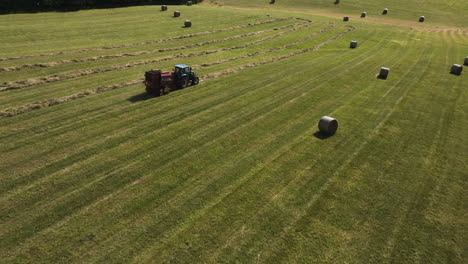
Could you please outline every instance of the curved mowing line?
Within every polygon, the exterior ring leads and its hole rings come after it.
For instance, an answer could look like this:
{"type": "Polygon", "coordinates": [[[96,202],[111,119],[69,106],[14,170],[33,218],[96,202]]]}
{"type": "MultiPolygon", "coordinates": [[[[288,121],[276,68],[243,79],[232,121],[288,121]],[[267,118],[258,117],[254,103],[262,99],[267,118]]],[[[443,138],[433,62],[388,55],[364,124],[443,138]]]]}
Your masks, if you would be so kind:
{"type": "MultiPolygon", "coordinates": [[[[24,113],[64,103],[88,96],[126,87],[138,84],[142,81],[139,79],[128,82],[109,86],[99,87],[95,89],[63,97],[50,99],[46,101],[36,102],[18,107],[6,109],[0,112],[0,116],[5,117],[12,117],[24,113]]],[[[277,51],[299,43],[333,28],[336,25],[332,24],[332,25],[301,39],[285,45],[262,52],[245,55],[243,55],[220,62],[215,62],[210,65],[218,64],[234,60],[277,51]]],[[[245,65],[245,68],[249,68],[277,61],[310,51],[318,49],[351,30],[350,29],[324,42],[313,48],[277,57],[279,58],[253,65],[249,64],[245,65]]],[[[259,40],[239,46],[221,49],[215,52],[211,51],[199,53],[200,54],[209,54],[227,50],[238,49],[250,45],[265,41],[272,38],[279,36],[291,31],[297,30],[299,28],[294,28],[263,39],[259,40]]],[[[219,76],[239,71],[239,68],[235,68],[218,75],[219,76]]],[[[211,76],[206,79],[212,79],[218,76],[211,76]]],[[[176,55],[179,56],[190,56],[191,54],[185,55],[176,55]]],[[[167,58],[156,59],[161,61],[167,58]]],[[[310,26],[308,25],[303,25],[302,27],[310,26]]]]}
{"type": "MultiPolygon", "coordinates": [[[[88,62],[99,60],[105,60],[109,59],[127,57],[131,57],[150,54],[167,52],[171,51],[184,50],[195,47],[199,47],[212,44],[220,43],[250,36],[258,35],[266,32],[270,32],[275,30],[279,30],[297,26],[308,22],[300,22],[296,23],[274,28],[252,32],[224,38],[223,39],[213,40],[197,43],[176,47],[143,51],[132,52],[110,55],[104,55],[96,56],[80,59],[71,59],[42,63],[19,65],[21,66],[13,66],[0,68],[0,72],[17,71],[24,69],[40,68],[47,67],[52,67],[65,64],[88,62]]],[[[310,23],[312,21],[307,21],[310,23]]]]}
{"type": "MultiPolygon", "coordinates": [[[[206,67],[224,63],[240,59],[248,58],[254,56],[270,53],[276,51],[282,50],[289,47],[296,45],[329,30],[335,27],[337,25],[335,24],[331,24],[331,25],[319,31],[307,36],[293,42],[286,44],[282,46],[263,51],[260,51],[240,56],[226,59],[209,63],[207,63],[199,65],[195,65],[193,66],[194,68],[201,67],[206,67]]],[[[203,80],[208,79],[210,78],[205,78],[209,75],[205,75],[200,78],[203,80]]]]}
{"type": "Polygon", "coordinates": [[[252,63],[233,68],[217,72],[204,75],[201,79],[207,80],[219,77],[225,75],[230,74],[254,67],[279,61],[295,56],[309,52],[315,51],[335,40],[341,37],[347,33],[356,29],[352,26],[348,26],[349,28],[324,42],[314,47],[298,51],[283,55],[272,58],[268,60],[255,63],[252,63]]]}
{"type": "Polygon", "coordinates": [[[119,45],[113,46],[92,48],[66,51],[46,53],[41,54],[29,55],[13,57],[0,58],[0,61],[15,60],[29,58],[50,56],[59,55],[71,54],[105,50],[125,48],[138,46],[145,45],[153,44],[165,42],[173,40],[183,39],[197,36],[210,34],[225,31],[244,28],[249,27],[286,20],[293,18],[289,17],[287,18],[280,18],[263,21],[255,23],[252,23],[213,30],[173,37],[152,41],[138,43],[119,45]]]}
{"type": "Polygon", "coordinates": [[[195,57],[217,53],[229,50],[239,49],[278,37],[288,32],[294,31],[311,25],[311,23],[305,24],[301,23],[299,27],[284,31],[272,36],[241,45],[232,47],[219,49],[197,53],[184,54],[180,54],[161,58],[144,60],[134,62],[120,65],[116,65],[105,68],[101,68],[88,70],[81,70],[61,75],[58,74],[40,78],[11,82],[0,84],[0,92],[2,92],[10,90],[21,89],[41,84],[65,80],[73,79],[94,74],[102,73],[145,65],[147,64],[165,61],[182,58],[195,57]]]}

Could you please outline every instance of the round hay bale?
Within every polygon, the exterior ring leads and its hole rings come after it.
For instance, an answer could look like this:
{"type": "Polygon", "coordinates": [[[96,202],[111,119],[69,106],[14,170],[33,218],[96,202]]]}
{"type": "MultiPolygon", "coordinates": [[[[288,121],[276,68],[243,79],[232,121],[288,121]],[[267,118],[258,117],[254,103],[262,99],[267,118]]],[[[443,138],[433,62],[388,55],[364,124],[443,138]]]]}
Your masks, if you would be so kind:
{"type": "Polygon", "coordinates": [[[191,1],[187,1],[187,6],[192,6],[193,2],[191,1]]]}
{"type": "Polygon", "coordinates": [[[385,67],[381,67],[380,72],[378,76],[379,79],[387,79],[390,69],[385,67]]]}
{"type": "Polygon", "coordinates": [[[192,26],[192,22],[188,20],[185,20],[184,25],[186,27],[191,27],[192,26]]]}
{"type": "Polygon", "coordinates": [[[343,19],[343,21],[349,21],[349,17],[348,16],[344,16],[343,19]]]}
{"type": "Polygon", "coordinates": [[[331,117],[327,116],[324,116],[320,118],[318,125],[320,132],[331,135],[335,134],[338,128],[338,121],[335,119],[331,117]]]}
{"type": "Polygon", "coordinates": [[[420,16],[419,21],[420,22],[424,22],[425,21],[425,17],[424,16],[420,16]]]}
{"type": "Polygon", "coordinates": [[[382,13],[384,15],[388,14],[388,10],[389,9],[385,8],[382,13]]]}
{"type": "Polygon", "coordinates": [[[366,12],[362,12],[361,14],[361,18],[365,18],[367,15],[367,13],[366,12]]]}
{"type": "Polygon", "coordinates": [[[468,66],[468,58],[467,56],[464,60],[464,65],[467,66],[468,66]]]}
{"type": "Polygon", "coordinates": [[[180,11],[174,11],[174,12],[173,16],[176,17],[180,17],[180,11]]]}
{"type": "Polygon", "coordinates": [[[167,6],[166,5],[162,5],[161,7],[161,11],[167,11],[167,6]]]}
{"type": "Polygon", "coordinates": [[[350,48],[354,48],[353,49],[357,47],[358,42],[356,41],[351,41],[350,46],[350,48]]]}
{"type": "Polygon", "coordinates": [[[462,66],[458,64],[453,64],[455,65],[452,65],[450,73],[456,75],[461,75],[463,68],[462,66]]]}

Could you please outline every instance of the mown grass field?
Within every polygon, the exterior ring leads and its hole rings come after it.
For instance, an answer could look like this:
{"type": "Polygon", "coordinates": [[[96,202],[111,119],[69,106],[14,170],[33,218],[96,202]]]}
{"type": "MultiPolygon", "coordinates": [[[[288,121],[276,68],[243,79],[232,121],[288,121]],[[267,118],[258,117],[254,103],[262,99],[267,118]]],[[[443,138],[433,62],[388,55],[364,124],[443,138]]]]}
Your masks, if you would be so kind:
{"type": "Polygon", "coordinates": [[[467,23],[459,25],[438,17],[437,26],[426,25],[418,27],[365,22],[354,19],[346,23],[339,19],[283,10],[279,4],[274,10],[256,8],[257,2],[250,1],[241,9],[208,6],[176,7],[183,13],[179,19],[171,17],[174,6],[164,13],[154,6],[58,13],[22,14],[0,16],[0,213],[0,263],[434,263],[465,263],[467,259],[467,173],[468,139],[467,66],[461,76],[449,75],[450,65],[461,64],[468,53],[467,23]],[[202,80],[201,84],[158,97],[147,96],[142,85],[144,71],[154,68],[169,70],[177,63],[191,64],[202,80]],[[339,119],[340,128],[335,136],[324,138],[317,134],[317,122],[325,114],[339,119]],[[376,76],[381,66],[391,67],[388,80],[378,80],[376,76]],[[193,28],[181,28],[185,19],[193,21],[193,28]],[[350,40],[359,40],[359,48],[349,49],[350,40]]]}

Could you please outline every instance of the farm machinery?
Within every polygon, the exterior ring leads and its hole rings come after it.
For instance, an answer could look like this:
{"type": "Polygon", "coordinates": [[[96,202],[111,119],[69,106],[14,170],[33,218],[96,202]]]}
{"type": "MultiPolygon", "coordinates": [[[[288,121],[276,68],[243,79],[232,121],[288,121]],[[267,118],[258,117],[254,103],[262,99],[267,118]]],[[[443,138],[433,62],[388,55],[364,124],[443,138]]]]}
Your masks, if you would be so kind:
{"type": "Polygon", "coordinates": [[[147,92],[154,95],[159,96],[166,94],[173,90],[182,89],[199,83],[199,79],[189,66],[183,64],[179,64],[174,67],[173,72],[163,72],[160,70],[153,70],[145,72],[145,80],[143,83],[145,84],[147,92]]]}

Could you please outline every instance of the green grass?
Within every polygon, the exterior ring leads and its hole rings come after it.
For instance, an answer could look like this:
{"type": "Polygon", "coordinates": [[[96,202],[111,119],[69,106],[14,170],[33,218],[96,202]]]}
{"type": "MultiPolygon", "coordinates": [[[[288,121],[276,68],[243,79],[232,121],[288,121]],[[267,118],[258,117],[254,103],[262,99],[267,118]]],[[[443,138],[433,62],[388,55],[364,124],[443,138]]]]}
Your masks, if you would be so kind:
{"type": "Polygon", "coordinates": [[[340,14],[348,15],[353,19],[358,19],[362,12],[367,12],[368,18],[375,18],[403,20],[417,22],[420,16],[426,16],[426,23],[448,25],[460,27],[466,27],[466,21],[468,18],[468,2],[455,0],[446,0],[442,1],[438,0],[394,0],[390,1],[386,0],[374,0],[370,1],[356,0],[341,0],[340,4],[334,5],[335,0],[277,0],[274,5],[269,4],[270,0],[238,0],[234,1],[226,0],[205,0],[206,3],[219,6],[230,6],[246,8],[258,8],[274,10],[299,10],[303,12],[323,11],[340,14]],[[383,16],[382,12],[385,7],[389,9],[388,15],[383,16]]]}
{"type": "MultiPolygon", "coordinates": [[[[2,39],[0,58],[28,56],[20,59],[0,61],[0,68],[176,47],[271,29],[300,22],[297,18],[311,19],[313,23],[297,30],[279,29],[182,50],[10,71],[0,72],[0,83],[38,79],[56,74],[65,76],[86,69],[102,69],[156,58],[235,47],[281,33],[285,34],[241,48],[125,68],[0,92],[0,112],[24,108],[26,112],[10,117],[0,116],[0,263],[220,263],[463,263],[467,261],[466,209],[467,109],[466,74],[455,76],[448,73],[452,64],[461,63],[468,54],[468,36],[434,10],[434,21],[448,25],[445,31],[435,24],[414,30],[403,27],[355,21],[344,23],[340,20],[287,10],[281,0],[271,10],[247,9],[259,7],[260,2],[238,0],[239,9],[205,6],[179,7],[183,17],[175,19],[155,6],[72,12],[0,16],[2,39]],[[145,95],[143,84],[131,85],[36,109],[31,104],[51,101],[103,87],[142,79],[144,71],[153,68],[169,70],[177,63],[194,65],[199,76],[221,75],[205,80],[199,85],[156,98],[145,95]],[[265,21],[278,18],[290,18],[264,24],[139,46],[43,56],[30,55],[139,43],[265,21]],[[336,135],[323,139],[316,135],[318,118],[327,114],[338,119],[340,127],[336,135]],[[375,79],[381,65],[392,68],[388,80],[375,79]],[[333,23],[334,27],[294,45],[276,49],[328,27],[333,23]],[[191,29],[181,28],[184,19],[189,19],[195,23],[191,29]],[[314,47],[318,49],[286,58],[283,56],[314,47]],[[348,49],[350,40],[359,40],[358,49],[348,49]],[[205,67],[199,65],[225,60],[225,62],[205,67]]],[[[460,14],[452,11],[464,5],[455,3],[438,9],[454,13],[454,22],[460,14]]],[[[352,10],[351,1],[344,1],[342,6],[352,10]]],[[[313,8],[326,9],[319,0],[313,8]]],[[[417,5],[416,1],[406,1],[408,8],[417,5]]],[[[307,2],[297,0],[297,10],[307,2]]]]}

